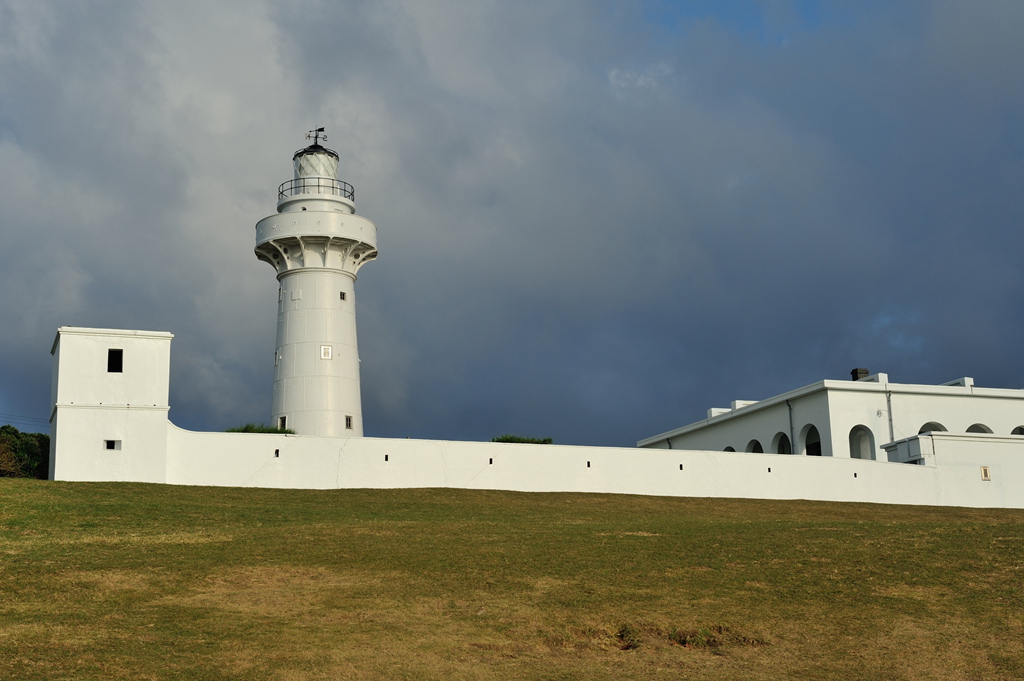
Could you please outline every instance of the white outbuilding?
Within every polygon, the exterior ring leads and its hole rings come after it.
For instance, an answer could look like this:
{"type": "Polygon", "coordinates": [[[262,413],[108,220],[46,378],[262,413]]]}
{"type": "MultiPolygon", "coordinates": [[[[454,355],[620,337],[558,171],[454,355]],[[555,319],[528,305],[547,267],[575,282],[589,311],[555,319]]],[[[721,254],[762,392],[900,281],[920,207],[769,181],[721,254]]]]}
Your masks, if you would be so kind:
{"type": "Polygon", "coordinates": [[[919,435],[940,433],[967,436],[979,447],[1003,439],[1024,446],[1024,390],[975,387],[973,378],[967,377],[937,385],[891,383],[886,373],[870,375],[864,369],[854,369],[851,381],[825,380],[760,401],[735,400],[729,408],[709,408],[706,419],[642,440],[637,445],[646,448],[788,454],[915,463],[924,463],[919,435]]]}

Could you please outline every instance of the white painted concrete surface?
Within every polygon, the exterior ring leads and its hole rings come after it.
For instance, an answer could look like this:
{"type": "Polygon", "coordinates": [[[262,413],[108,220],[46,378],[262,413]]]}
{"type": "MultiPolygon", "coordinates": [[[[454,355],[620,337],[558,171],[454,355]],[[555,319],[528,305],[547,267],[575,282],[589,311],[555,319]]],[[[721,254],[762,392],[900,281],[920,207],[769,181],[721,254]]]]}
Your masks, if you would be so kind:
{"type": "Polygon", "coordinates": [[[781,435],[786,435],[792,444],[791,453],[806,455],[808,430],[813,426],[820,436],[822,456],[841,458],[869,458],[887,461],[885,443],[914,436],[923,431],[936,430],[952,433],[985,432],[1016,437],[1015,431],[1024,432],[1024,390],[982,388],[974,385],[973,379],[965,378],[943,385],[902,384],[890,382],[886,374],[882,373],[857,381],[826,380],[757,402],[734,402],[734,409],[711,409],[707,419],[640,441],[637,446],[645,448],[695,449],[719,451],[729,447],[745,452],[751,442],[758,441],[765,452],[775,452],[781,435]],[[864,440],[857,439],[858,434],[867,435],[864,440]]]}
{"type": "Polygon", "coordinates": [[[70,327],[60,327],[51,349],[53,373],[52,391],[50,479],[63,480],[129,480],[161,482],[165,479],[171,333],[70,327]],[[120,351],[121,363],[119,370],[109,365],[112,351],[120,351]]]}
{"type": "MultiPolygon", "coordinates": [[[[287,435],[189,432],[167,421],[166,391],[171,334],[62,327],[54,344],[55,398],[51,455],[54,480],[127,481],[198,485],[316,489],[442,487],[546,492],[559,491],[681,496],[848,501],[900,504],[1024,508],[1024,436],[936,433],[885,443],[884,458],[922,461],[917,464],[851,458],[634,448],[619,448],[287,435]],[[124,376],[107,377],[106,357],[110,348],[124,349],[124,376]],[[108,439],[120,442],[120,449],[105,449],[108,439]]],[[[799,414],[812,416],[821,405],[811,400],[799,414]]],[[[768,417],[780,408],[777,403],[763,412],[764,424],[777,427],[768,417]]]]}
{"type": "Polygon", "coordinates": [[[277,339],[271,423],[293,429],[297,434],[321,436],[359,436],[363,435],[358,347],[356,329],[354,284],[358,270],[377,256],[376,225],[355,213],[354,195],[346,195],[350,188],[339,181],[337,153],[315,144],[294,154],[294,180],[281,186],[277,213],[256,223],[256,257],[274,267],[279,281],[277,339]]]}

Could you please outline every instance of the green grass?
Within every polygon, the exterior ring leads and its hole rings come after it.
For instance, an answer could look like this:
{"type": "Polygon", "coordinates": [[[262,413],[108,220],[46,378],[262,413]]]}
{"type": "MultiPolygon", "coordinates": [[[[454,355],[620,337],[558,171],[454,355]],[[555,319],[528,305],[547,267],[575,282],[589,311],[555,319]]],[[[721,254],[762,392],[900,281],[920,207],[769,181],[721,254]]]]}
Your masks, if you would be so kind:
{"type": "Polygon", "coordinates": [[[68,483],[0,479],[0,679],[673,679],[1021,679],[1024,675],[1024,512],[848,504],[439,490],[301,491],[68,483]]]}

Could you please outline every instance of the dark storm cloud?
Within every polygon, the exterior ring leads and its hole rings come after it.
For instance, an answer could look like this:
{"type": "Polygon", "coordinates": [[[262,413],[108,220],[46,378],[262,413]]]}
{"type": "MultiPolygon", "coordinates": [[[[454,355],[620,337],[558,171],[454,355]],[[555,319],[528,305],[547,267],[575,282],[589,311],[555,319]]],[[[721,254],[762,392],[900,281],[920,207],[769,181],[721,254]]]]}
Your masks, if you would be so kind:
{"type": "Polygon", "coordinates": [[[1014,352],[1021,336],[1021,269],[1016,263],[1024,205],[1024,81],[1019,3],[840,3],[811,8],[805,3],[560,3],[392,2],[225,4],[204,8],[200,24],[188,5],[93,3],[75,11],[54,3],[0,2],[0,141],[4,314],[2,411],[46,418],[49,367],[45,353],[59,324],[172,330],[172,419],[181,426],[214,429],[268,416],[274,331],[273,272],[252,257],[252,224],[273,210],[273,189],[290,174],[289,159],[306,128],[325,123],[363,214],[379,224],[381,257],[361,271],[358,290],[365,421],[369,435],[476,439],[510,430],[571,443],[621,444],[701,418],[706,407],[763,397],[864,365],[902,381],[939,381],[972,374],[984,385],[1024,386],[1024,372],[1014,352]]]}

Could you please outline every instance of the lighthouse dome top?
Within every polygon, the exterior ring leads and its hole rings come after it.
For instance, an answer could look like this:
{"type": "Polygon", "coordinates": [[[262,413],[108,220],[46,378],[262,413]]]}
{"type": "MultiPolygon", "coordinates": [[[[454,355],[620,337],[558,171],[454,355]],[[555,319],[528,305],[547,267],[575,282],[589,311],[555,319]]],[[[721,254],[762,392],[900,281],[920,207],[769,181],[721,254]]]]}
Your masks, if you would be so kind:
{"type": "Polygon", "coordinates": [[[327,148],[317,142],[295,152],[293,159],[308,154],[325,154],[337,159],[339,158],[339,154],[335,150],[327,148]]]}

